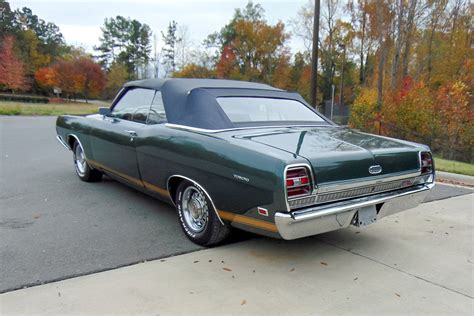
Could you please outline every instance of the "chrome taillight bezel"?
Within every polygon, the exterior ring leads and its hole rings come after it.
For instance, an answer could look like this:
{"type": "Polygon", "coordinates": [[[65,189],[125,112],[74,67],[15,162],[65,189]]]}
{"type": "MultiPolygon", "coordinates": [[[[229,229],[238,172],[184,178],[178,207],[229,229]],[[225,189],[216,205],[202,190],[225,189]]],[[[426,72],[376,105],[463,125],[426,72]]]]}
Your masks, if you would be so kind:
{"type": "Polygon", "coordinates": [[[435,170],[434,161],[432,153],[427,151],[422,151],[419,156],[420,158],[420,174],[423,175],[427,175],[434,174],[435,170]],[[425,161],[429,161],[426,164],[425,161]]]}
{"type": "Polygon", "coordinates": [[[285,167],[284,174],[284,179],[283,183],[285,192],[286,200],[288,201],[290,200],[303,198],[309,196],[310,196],[314,193],[315,187],[315,183],[311,167],[307,164],[292,164],[294,165],[289,165],[285,167]],[[307,192],[306,193],[297,195],[291,196],[288,195],[288,187],[287,182],[289,178],[288,177],[288,171],[291,171],[297,169],[304,169],[309,180],[308,184],[309,188],[307,192]]]}

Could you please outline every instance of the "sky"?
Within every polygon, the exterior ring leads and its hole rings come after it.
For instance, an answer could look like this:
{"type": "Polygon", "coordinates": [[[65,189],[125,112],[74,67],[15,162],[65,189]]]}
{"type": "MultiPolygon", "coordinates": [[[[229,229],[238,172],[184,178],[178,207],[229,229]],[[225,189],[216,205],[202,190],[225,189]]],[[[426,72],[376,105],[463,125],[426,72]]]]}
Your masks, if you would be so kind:
{"type": "MultiPolygon", "coordinates": [[[[168,24],[171,20],[177,21],[179,25],[185,25],[188,29],[189,38],[195,44],[200,44],[207,35],[219,30],[230,21],[234,13],[235,8],[243,8],[248,1],[212,0],[203,1],[199,0],[140,0],[136,1],[128,0],[74,0],[70,1],[64,0],[48,1],[30,0],[28,1],[9,1],[12,10],[26,6],[42,19],[58,25],[67,43],[71,45],[82,46],[89,52],[93,52],[93,46],[99,44],[98,38],[101,34],[100,28],[103,24],[105,18],[120,15],[134,19],[149,25],[159,41],[157,46],[161,45],[161,31],[165,31],[168,24]]],[[[287,31],[291,31],[290,20],[296,18],[298,10],[309,0],[295,0],[291,1],[273,0],[260,0],[253,3],[260,3],[265,11],[265,18],[271,24],[281,21],[287,24],[287,31]]],[[[294,52],[305,49],[302,40],[292,37],[289,42],[290,49],[294,52]]]]}

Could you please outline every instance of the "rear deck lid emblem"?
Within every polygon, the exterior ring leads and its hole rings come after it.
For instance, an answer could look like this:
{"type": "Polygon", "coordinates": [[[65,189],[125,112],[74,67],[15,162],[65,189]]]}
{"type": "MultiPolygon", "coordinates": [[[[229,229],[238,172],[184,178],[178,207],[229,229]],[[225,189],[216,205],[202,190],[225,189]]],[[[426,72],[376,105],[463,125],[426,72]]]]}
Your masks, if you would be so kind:
{"type": "Polygon", "coordinates": [[[374,175],[379,174],[382,172],[382,167],[379,165],[372,165],[374,166],[370,166],[368,170],[370,174],[374,175]]]}

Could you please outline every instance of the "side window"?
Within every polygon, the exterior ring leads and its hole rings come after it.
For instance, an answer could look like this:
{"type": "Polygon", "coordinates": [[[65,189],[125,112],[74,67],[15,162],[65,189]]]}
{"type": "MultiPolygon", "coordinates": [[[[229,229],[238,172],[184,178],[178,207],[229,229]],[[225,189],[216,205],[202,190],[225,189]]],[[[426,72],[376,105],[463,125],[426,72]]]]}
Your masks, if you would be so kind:
{"type": "Polygon", "coordinates": [[[155,91],[148,89],[136,88],[127,91],[114,106],[110,116],[122,119],[142,123],[146,123],[147,115],[151,105],[155,91]]]}
{"type": "Polygon", "coordinates": [[[147,124],[153,124],[166,123],[167,121],[164,105],[161,92],[157,90],[153,99],[149,114],[148,115],[147,124]]]}

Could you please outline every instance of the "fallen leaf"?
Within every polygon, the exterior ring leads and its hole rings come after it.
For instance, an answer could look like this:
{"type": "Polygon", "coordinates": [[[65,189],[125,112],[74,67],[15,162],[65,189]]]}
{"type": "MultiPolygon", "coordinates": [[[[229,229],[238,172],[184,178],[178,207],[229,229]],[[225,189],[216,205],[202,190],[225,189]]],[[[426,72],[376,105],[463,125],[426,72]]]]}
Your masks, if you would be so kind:
{"type": "Polygon", "coordinates": [[[200,261],[198,260],[197,260],[192,263],[198,263],[200,261]]]}
{"type": "Polygon", "coordinates": [[[231,269],[227,268],[223,268],[223,270],[228,271],[233,271],[231,269]]]}
{"type": "Polygon", "coordinates": [[[358,277],[357,277],[353,279],[354,281],[358,280],[358,277]]]}
{"type": "Polygon", "coordinates": [[[244,300],[246,299],[242,300],[241,305],[242,305],[246,304],[246,300],[244,300]]]}
{"type": "Polygon", "coordinates": [[[400,294],[396,293],[394,294],[398,297],[401,297],[400,294]]]}
{"type": "Polygon", "coordinates": [[[327,266],[328,264],[325,262],[320,262],[321,265],[327,266]]]}

